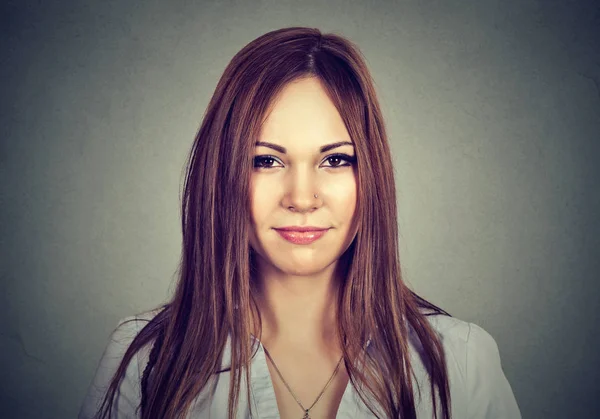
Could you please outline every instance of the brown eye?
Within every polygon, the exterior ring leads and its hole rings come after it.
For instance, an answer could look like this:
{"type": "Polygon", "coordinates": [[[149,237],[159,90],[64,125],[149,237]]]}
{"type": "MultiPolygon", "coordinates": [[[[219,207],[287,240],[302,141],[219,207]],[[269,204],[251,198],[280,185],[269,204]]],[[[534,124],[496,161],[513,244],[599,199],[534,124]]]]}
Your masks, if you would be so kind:
{"type": "Polygon", "coordinates": [[[339,166],[339,164],[342,160],[342,159],[336,156],[328,158],[328,160],[333,167],[339,166]],[[335,165],[334,162],[337,162],[335,165]]]}
{"type": "Polygon", "coordinates": [[[341,167],[352,166],[356,160],[355,156],[350,156],[346,154],[337,154],[326,157],[326,161],[330,162],[331,166],[328,167],[336,168],[341,167]],[[332,163],[334,162],[338,162],[341,161],[346,162],[346,164],[332,163]]]}
{"type": "Polygon", "coordinates": [[[257,168],[272,168],[273,161],[277,161],[276,160],[273,156],[258,156],[254,158],[254,167],[257,168]]]}
{"type": "MultiPolygon", "coordinates": [[[[356,162],[356,157],[345,154],[335,154],[328,156],[325,160],[331,164],[324,167],[335,168],[339,168],[351,166],[356,162]]],[[[258,168],[267,169],[277,168],[279,166],[273,166],[274,162],[278,162],[278,159],[276,157],[269,155],[263,155],[259,156],[254,156],[254,168],[258,168]]]]}

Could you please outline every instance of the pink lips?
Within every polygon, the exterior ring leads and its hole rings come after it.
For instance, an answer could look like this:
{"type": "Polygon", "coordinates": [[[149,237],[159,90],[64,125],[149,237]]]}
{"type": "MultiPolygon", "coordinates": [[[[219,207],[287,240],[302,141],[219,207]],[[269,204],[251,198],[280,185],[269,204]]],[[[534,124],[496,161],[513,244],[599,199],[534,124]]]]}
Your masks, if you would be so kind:
{"type": "Polygon", "coordinates": [[[303,245],[312,243],[322,237],[327,231],[327,229],[323,230],[315,230],[301,231],[285,229],[276,229],[277,232],[285,239],[295,244],[303,245]]]}

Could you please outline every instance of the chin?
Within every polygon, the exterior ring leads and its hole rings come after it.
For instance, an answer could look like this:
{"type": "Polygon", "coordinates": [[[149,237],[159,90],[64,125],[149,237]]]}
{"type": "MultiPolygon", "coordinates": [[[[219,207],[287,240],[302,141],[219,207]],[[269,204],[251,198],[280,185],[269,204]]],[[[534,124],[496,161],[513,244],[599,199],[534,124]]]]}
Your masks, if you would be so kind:
{"type": "Polygon", "coordinates": [[[306,276],[318,274],[337,261],[337,258],[333,255],[325,256],[322,251],[303,258],[302,255],[289,255],[289,257],[283,258],[279,257],[272,259],[272,263],[281,271],[287,274],[291,275],[306,276]]]}
{"type": "Polygon", "coordinates": [[[294,276],[311,276],[319,274],[324,268],[316,268],[306,267],[296,268],[292,267],[288,268],[284,266],[278,268],[287,275],[294,276]]]}

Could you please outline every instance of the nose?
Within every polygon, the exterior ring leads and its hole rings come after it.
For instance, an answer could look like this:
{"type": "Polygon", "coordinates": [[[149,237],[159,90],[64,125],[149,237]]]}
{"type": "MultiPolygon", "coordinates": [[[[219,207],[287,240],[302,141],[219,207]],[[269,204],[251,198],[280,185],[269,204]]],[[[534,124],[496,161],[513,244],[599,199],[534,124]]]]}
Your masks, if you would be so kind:
{"type": "Polygon", "coordinates": [[[315,173],[309,170],[294,170],[290,175],[282,204],[285,207],[295,212],[306,212],[316,210],[320,204],[321,199],[319,191],[317,178],[315,173]]]}

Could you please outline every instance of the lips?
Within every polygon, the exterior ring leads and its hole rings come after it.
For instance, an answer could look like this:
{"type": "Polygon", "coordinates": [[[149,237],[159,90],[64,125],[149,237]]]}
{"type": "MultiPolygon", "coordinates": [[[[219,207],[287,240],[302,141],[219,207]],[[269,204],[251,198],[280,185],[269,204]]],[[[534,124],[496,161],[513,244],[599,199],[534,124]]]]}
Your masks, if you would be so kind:
{"type": "Polygon", "coordinates": [[[314,231],[327,230],[328,228],[312,226],[284,226],[286,227],[281,227],[275,228],[276,230],[293,231],[303,232],[314,231]]]}
{"type": "Polygon", "coordinates": [[[295,244],[303,245],[313,243],[324,235],[329,229],[321,229],[315,230],[313,226],[313,230],[308,230],[305,228],[301,230],[297,229],[293,230],[289,228],[276,229],[277,232],[286,240],[295,244]]]}

